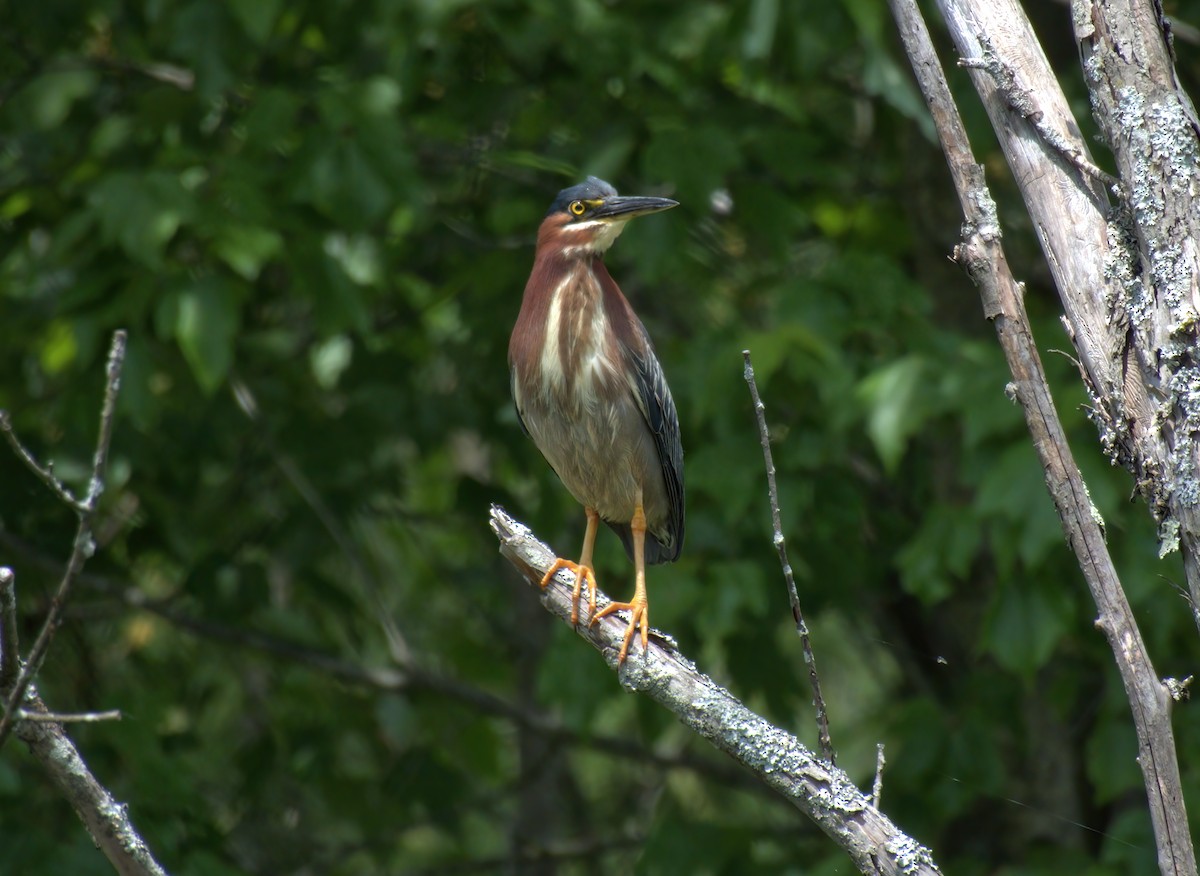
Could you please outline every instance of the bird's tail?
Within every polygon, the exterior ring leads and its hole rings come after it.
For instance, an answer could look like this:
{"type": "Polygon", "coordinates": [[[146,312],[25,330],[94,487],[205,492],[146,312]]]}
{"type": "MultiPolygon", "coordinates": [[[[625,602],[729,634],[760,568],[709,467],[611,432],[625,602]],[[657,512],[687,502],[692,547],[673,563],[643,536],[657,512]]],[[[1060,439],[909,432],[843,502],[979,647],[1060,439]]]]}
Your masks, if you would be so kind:
{"type": "MultiPolygon", "coordinates": [[[[676,538],[673,543],[668,544],[658,538],[655,534],[648,531],[646,535],[645,546],[645,560],[647,565],[653,565],[672,562],[678,558],[680,552],[682,539],[676,538]]],[[[618,535],[630,560],[633,561],[633,542],[631,526],[627,523],[617,523],[605,521],[610,528],[618,535]]]]}

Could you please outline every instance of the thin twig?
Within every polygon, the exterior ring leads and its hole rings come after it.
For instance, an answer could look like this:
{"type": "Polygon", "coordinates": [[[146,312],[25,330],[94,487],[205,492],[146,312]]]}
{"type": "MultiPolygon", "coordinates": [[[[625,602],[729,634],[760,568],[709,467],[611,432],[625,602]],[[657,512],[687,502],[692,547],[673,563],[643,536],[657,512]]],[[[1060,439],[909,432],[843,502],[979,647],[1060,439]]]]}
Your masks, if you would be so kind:
{"type": "Polygon", "coordinates": [[[883,743],[877,743],[877,758],[875,775],[872,788],[872,795],[873,805],[878,809],[880,805],[882,791],[883,777],[883,772],[886,762],[883,743]]]}
{"type": "Polygon", "coordinates": [[[0,409],[0,432],[4,433],[6,439],[16,455],[35,476],[40,480],[62,501],[78,513],[83,513],[85,509],[84,503],[77,499],[71,491],[54,475],[52,462],[43,467],[35,457],[20,441],[15,432],[10,413],[0,409]]]}
{"type": "Polygon", "coordinates": [[[44,622],[15,683],[7,694],[3,715],[0,719],[0,748],[12,732],[17,714],[30,683],[39,671],[59,622],[73,583],[94,550],[92,524],[105,483],[106,466],[126,346],[126,332],[118,329],[113,335],[106,367],[106,383],[100,418],[96,448],[86,497],[82,502],[71,504],[80,516],[70,557],[44,622]]]}
{"type": "Polygon", "coordinates": [[[20,663],[18,629],[16,610],[15,576],[12,570],[6,567],[0,567],[0,691],[9,690],[20,672],[20,663]]]}
{"type": "Polygon", "coordinates": [[[782,529],[775,468],[770,447],[770,438],[765,416],[765,406],[761,399],[753,370],[750,350],[743,350],[744,378],[748,385],[754,405],[767,474],[769,499],[773,526],[773,543],[777,549],[782,567],[797,633],[800,638],[812,693],[820,748],[825,759],[832,764],[836,763],[826,706],[822,693],[815,656],[811,643],[809,631],[803,616],[794,579],[793,570],[787,556],[785,539],[782,529]]]}
{"type": "Polygon", "coordinates": [[[46,711],[42,712],[23,709],[18,709],[18,720],[48,723],[95,723],[109,721],[118,721],[122,719],[122,713],[118,710],[110,710],[102,712],[64,713],[46,711]]]}

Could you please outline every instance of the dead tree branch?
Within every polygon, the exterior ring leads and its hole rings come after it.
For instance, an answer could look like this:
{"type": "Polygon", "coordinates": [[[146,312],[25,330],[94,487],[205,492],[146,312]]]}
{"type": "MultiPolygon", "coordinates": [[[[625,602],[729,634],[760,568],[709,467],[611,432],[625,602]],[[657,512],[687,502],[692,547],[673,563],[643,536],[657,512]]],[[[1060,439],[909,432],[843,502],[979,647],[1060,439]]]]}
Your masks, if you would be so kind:
{"type": "Polygon", "coordinates": [[[1116,157],[1122,198],[1114,211],[1103,186],[1093,177],[1081,179],[1077,166],[1093,162],[1068,103],[1021,7],[1015,0],[937,0],[961,57],[986,61],[972,66],[971,75],[1028,209],[1061,298],[1092,401],[1090,412],[1108,456],[1128,468],[1159,527],[1160,552],[1182,549],[1194,622],[1200,627],[1200,363],[1200,216],[1194,208],[1200,184],[1200,152],[1195,111],[1178,83],[1158,4],[1083,0],[1072,2],[1073,22],[1095,115],[1116,157]],[[1014,110],[1011,98],[1015,86],[1024,109],[1014,110]]]}
{"type": "MultiPolygon", "coordinates": [[[[913,876],[941,873],[928,850],[899,830],[841,770],[818,757],[789,734],[765,721],[700,672],[656,631],[646,652],[634,655],[618,668],[617,659],[626,624],[613,615],[595,624],[576,626],[576,632],[602,654],[627,689],[647,695],[672,712],[683,724],[741,763],[805,814],[849,854],[861,873],[913,876]]],[[[556,556],[525,527],[496,505],[491,510],[491,527],[500,540],[500,551],[538,592],[545,608],[565,623],[570,623],[572,589],[554,578],[545,589],[538,588],[542,577],[556,556]]],[[[604,594],[597,594],[601,605],[610,602],[604,594]]]]}
{"type": "MultiPolygon", "coordinates": [[[[993,200],[985,184],[982,167],[976,163],[965,130],[915,0],[890,0],[904,45],[938,131],[965,218],[964,241],[955,249],[955,258],[979,289],[986,318],[992,320],[1014,379],[1015,397],[1021,406],[1044,471],[1047,486],[1099,612],[1097,624],[1108,638],[1129,699],[1139,742],[1139,762],[1144,776],[1163,874],[1196,874],[1195,857],[1188,828],[1170,716],[1172,699],[1166,685],[1159,681],[1107,550],[1103,529],[1072,455],[1055,408],[1025,312],[1021,288],[1010,271],[1000,240],[1000,228],[993,200]]],[[[1088,185],[1076,174],[1076,186],[1088,185]]]]}
{"type": "Polygon", "coordinates": [[[1152,420],[1134,426],[1134,462],[1146,481],[1143,488],[1160,527],[1161,551],[1182,548],[1194,619],[1200,627],[1200,213],[1195,209],[1200,192],[1200,124],[1191,101],[1179,83],[1160,2],[1072,1],[1072,18],[1095,117],[1115,159],[1126,195],[1114,224],[1122,287],[1113,307],[1128,328],[1125,352],[1129,367],[1152,401],[1152,420]]]}

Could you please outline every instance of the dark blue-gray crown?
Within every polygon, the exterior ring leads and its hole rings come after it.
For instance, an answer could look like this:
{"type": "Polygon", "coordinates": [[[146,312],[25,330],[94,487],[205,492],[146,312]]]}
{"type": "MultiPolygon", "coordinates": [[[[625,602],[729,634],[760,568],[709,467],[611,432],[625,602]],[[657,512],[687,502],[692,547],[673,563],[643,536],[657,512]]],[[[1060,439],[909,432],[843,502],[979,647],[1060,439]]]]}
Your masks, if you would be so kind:
{"type": "Polygon", "coordinates": [[[574,201],[579,200],[583,201],[604,199],[618,195],[616,190],[610,183],[590,175],[585,182],[560,191],[548,210],[547,215],[566,211],[569,204],[574,201]]]}

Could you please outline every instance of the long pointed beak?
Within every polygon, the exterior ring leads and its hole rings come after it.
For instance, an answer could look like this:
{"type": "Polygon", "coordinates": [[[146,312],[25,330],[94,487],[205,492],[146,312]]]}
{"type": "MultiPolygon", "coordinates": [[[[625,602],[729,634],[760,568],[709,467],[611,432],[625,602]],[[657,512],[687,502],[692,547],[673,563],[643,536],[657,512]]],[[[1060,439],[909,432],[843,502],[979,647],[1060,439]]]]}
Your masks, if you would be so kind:
{"type": "Polygon", "coordinates": [[[606,199],[604,203],[593,211],[592,218],[605,219],[628,219],[662,211],[678,206],[678,202],[670,199],[665,198],[642,196],[614,196],[606,199]]]}

